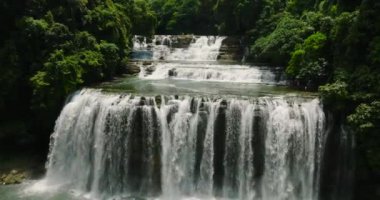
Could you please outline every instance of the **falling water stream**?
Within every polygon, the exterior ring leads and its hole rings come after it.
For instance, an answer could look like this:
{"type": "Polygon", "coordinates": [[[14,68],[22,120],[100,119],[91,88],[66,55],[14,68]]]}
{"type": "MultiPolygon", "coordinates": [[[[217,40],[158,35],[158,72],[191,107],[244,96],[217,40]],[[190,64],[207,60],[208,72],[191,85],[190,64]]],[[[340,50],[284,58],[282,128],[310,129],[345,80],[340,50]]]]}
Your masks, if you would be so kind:
{"type": "Polygon", "coordinates": [[[86,192],[89,196],[102,198],[127,195],[153,197],[157,195],[165,199],[177,199],[193,197],[201,198],[262,199],[314,199],[318,194],[319,165],[323,149],[325,124],[325,117],[318,100],[280,97],[272,98],[263,97],[246,100],[230,99],[215,99],[196,97],[142,97],[118,94],[106,94],[96,90],[86,89],[75,95],[63,110],[57,122],[52,141],[47,174],[43,184],[51,186],[64,184],[76,190],[86,192]]]}
{"type": "MultiPolygon", "coordinates": [[[[217,62],[219,51],[225,37],[203,36],[192,36],[187,44],[178,45],[179,39],[172,36],[156,36],[152,39],[135,36],[133,59],[139,59],[149,63],[140,65],[141,71],[137,78],[129,78],[135,85],[130,86],[134,90],[84,89],[75,93],[68,100],[56,122],[54,132],[51,137],[50,150],[45,177],[25,188],[23,193],[43,196],[70,191],[63,199],[163,199],[168,200],[191,199],[294,200],[320,200],[320,184],[326,141],[329,134],[329,122],[318,98],[313,95],[291,95],[287,91],[265,95],[245,88],[263,87],[267,85],[276,88],[283,84],[270,67],[217,62]],[[153,87],[164,83],[174,86],[153,87]],[[195,90],[198,92],[188,92],[190,88],[195,90]],[[140,89],[143,84],[150,85],[140,89]],[[203,91],[196,87],[205,87],[203,91]],[[207,90],[213,93],[201,92],[207,90]]],[[[53,195],[51,199],[61,199],[53,195]]]]}
{"type": "Polygon", "coordinates": [[[178,38],[167,36],[155,36],[151,43],[148,44],[146,38],[140,38],[136,36],[134,42],[136,48],[133,57],[136,59],[146,59],[155,61],[160,60],[162,61],[146,65],[140,64],[141,71],[139,75],[140,79],[151,79],[158,80],[167,78],[181,80],[230,82],[247,83],[282,84],[281,77],[273,71],[273,67],[262,67],[238,64],[229,64],[217,62],[219,51],[223,41],[227,37],[205,36],[192,37],[192,42],[187,45],[182,43],[181,48],[172,47],[174,43],[178,43],[178,38]]]}

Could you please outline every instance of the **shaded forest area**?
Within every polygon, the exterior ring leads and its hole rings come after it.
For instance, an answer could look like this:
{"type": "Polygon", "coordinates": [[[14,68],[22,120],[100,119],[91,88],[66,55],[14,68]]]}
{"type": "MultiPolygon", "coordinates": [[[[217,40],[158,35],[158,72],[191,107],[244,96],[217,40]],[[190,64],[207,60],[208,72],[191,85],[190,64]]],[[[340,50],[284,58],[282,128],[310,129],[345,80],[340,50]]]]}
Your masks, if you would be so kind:
{"type": "Polygon", "coordinates": [[[12,148],[28,144],[45,151],[56,119],[66,97],[79,88],[111,79],[125,71],[131,46],[131,39],[134,34],[150,36],[154,34],[170,34],[237,35],[246,37],[249,44],[249,60],[253,62],[262,62],[286,67],[287,77],[293,86],[310,90],[319,91],[327,109],[333,112],[340,122],[348,124],[355,133],[357,141],[357,163],[359,184],[363,184],[361,195],[379,193],[380,163],[380,1],[374,0],[171,0],[1,0],[0,5],[0,101],[0,140],[3,147],[8,146],[12,148]]]}
{"type": "Polygon", "coordinates": [[[55,121],[62,107],[66,97],[80,87],[112,79],[115,75],[123,73],[131,46],[131,38],[133,34],[133,22],[138,21],[145,24],[151,24],[152,31],[155,23],[155,18],[152,14],[144,12],[144,8],[129,0],[40,0],[26,0],[20,1],[6,0],[0,2],[1,19],[0,52],[0,109],[1,113],[0,138],[5,144],[14,145],[15,140],[20,141],[19,136],[42,143],[42,148],[46,149],[55,121]]]}

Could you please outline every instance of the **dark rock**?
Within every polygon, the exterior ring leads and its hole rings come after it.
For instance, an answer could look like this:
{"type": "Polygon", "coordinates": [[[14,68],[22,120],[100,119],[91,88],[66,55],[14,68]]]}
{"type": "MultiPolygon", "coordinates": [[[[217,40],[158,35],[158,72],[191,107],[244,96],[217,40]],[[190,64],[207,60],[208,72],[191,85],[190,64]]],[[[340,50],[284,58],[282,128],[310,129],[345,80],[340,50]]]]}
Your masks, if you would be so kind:
{"type": "Polygon", "coordinates": [[[140,73],[141,69],[140,71],[140,66],[136,63],[130,62],[126,68],[126,74],[130,74],[132,75],[140,73]]]}
{"type": "Polygon", "coordinates": [[[241,42],[243,38],[230,36],[223,40],[222,45],[219,51],[220,52],[217,59],[220,60],[239,61],[241,61],[244,56],[244,53],[245,45],[241,42]]]}
{"type": "Polygon", "coordinates": [[[144,61],[143,64],[144,66],[148,65],[152,65],[152,62],[146,61],[144,61]]]}
{"type": "Polygon", "coordinates": [[[191,35],[178,35],[173,42],[172,45],[173,48],[185,48],[189,47],[190,43],[193,41],[194,37],[191,35]]]}
{"type": "Polygon", "coordinates": [[[205,101],[203,101],[200,103],[199,110],[200,113],[203,112],[206,114],[210,113],[209,112],[207,105],[203,102],[205,101]]]}
{"type": "Polygon", "coordinates": [[[168,71],[168,75],[171,76],[176,76],[177,74],[176,69],[172,69],[168,71]]]}
{"type": "Polygon", "coordinates": [[[227,108],[228,102],[226,100],[222,100],[220,104],[220,108],[227,108]]]}
{"type": "Polygon", "coordinates": [[[153,73],[156,69],[154,65],[152,65],[147,67],[146,66],[145,71],[148,75],[153,73]]]}
{"type": "Polygon", "coordinates": [[[27,177],[25,172],[19,172],[16,170],[12,170],[9,174],[5,174],[0,177],[0,184],[4,185],[19,184],[23,182],[26,178],[27,177]]]}
{"type": "Polygon", "coordinates": [[[222,45],[231,46],[236,45],[240,45],[241,38],[239,37],[234,36],[230,36],[225,39],[223,41],[222,45]]]}
{"type": "Polygon", "coordinates": [[[159,95],[158,94],[155,98],[156,104],[159,108],[162,102],[162,97],[159,95]]]}
{"type": "Polygon", "coordinates": [[[141,97],[140,102],[140,106],[142,106],[146,105],[146,98],[145,97],[141,97]]]}

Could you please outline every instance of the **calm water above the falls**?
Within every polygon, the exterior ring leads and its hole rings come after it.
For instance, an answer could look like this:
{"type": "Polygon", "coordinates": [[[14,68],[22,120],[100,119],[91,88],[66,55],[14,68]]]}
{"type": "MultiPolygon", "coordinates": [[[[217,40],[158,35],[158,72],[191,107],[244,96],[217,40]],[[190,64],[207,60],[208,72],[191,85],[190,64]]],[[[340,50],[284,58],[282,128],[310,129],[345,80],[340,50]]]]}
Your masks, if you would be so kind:
{"type": "MultiPolygon", "coordinates": [[[[319,200],[321,195],[321,177],[327,141],[330,133],[329,121],[316,94],[297,91],[287,88],[281,69],[277,68],[230,62],[220,61],[221,48],[228,49],[223,42],[226,37],[202,36],[156,36],[152,39],[136,36],[134,40],[134,51],[132,55],[141,71],[138,75],[125,77],[77,92],[70,97],[56,122],[56,126],[52,135],[46,175],[42,180],[28,182],[18,186],[0,186],[0,200],[29,199],[75,200],[90,199],[121,199],[206,200],[210,199],[275,200],[319,200]]],[[[348,144],[346,135],[342,140],[348,144]]]]}

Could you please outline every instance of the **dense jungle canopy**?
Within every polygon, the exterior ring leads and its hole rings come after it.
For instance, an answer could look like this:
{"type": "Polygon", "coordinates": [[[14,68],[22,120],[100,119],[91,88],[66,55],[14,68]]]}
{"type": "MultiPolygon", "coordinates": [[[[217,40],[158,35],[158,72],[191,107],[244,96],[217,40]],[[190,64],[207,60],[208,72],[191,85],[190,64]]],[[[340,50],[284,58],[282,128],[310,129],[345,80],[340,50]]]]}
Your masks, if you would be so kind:
{"type": "MultiPolygon", "coordinates": [[[[0,138],[3,144],[14,145],[15,138],[23,137],[30,138],[38,144],[47,144],[57,116],[67,96],[81,87],[109,80],[123,73],[128,67],[128,57],[132,44],[132,35],[177,34],[227,35],[238,35],[244,37],[249,47],[249,61],[285,67],[287,78],[293,86],[314,91],[319,91],[325,106],[355,131],[357,139],[358,154],[363,155],[358,162],[358,168],[365,168],[368,172],[363,184],[371,185],[374,181],[367,181],[368,176],[379,177],[380,159],[380,1],[374,0],[133,0],[1,0],[0,5],[0,111],[0,138]]],[[[372,191],[371,186],[363,190],[372,191]]]]}

